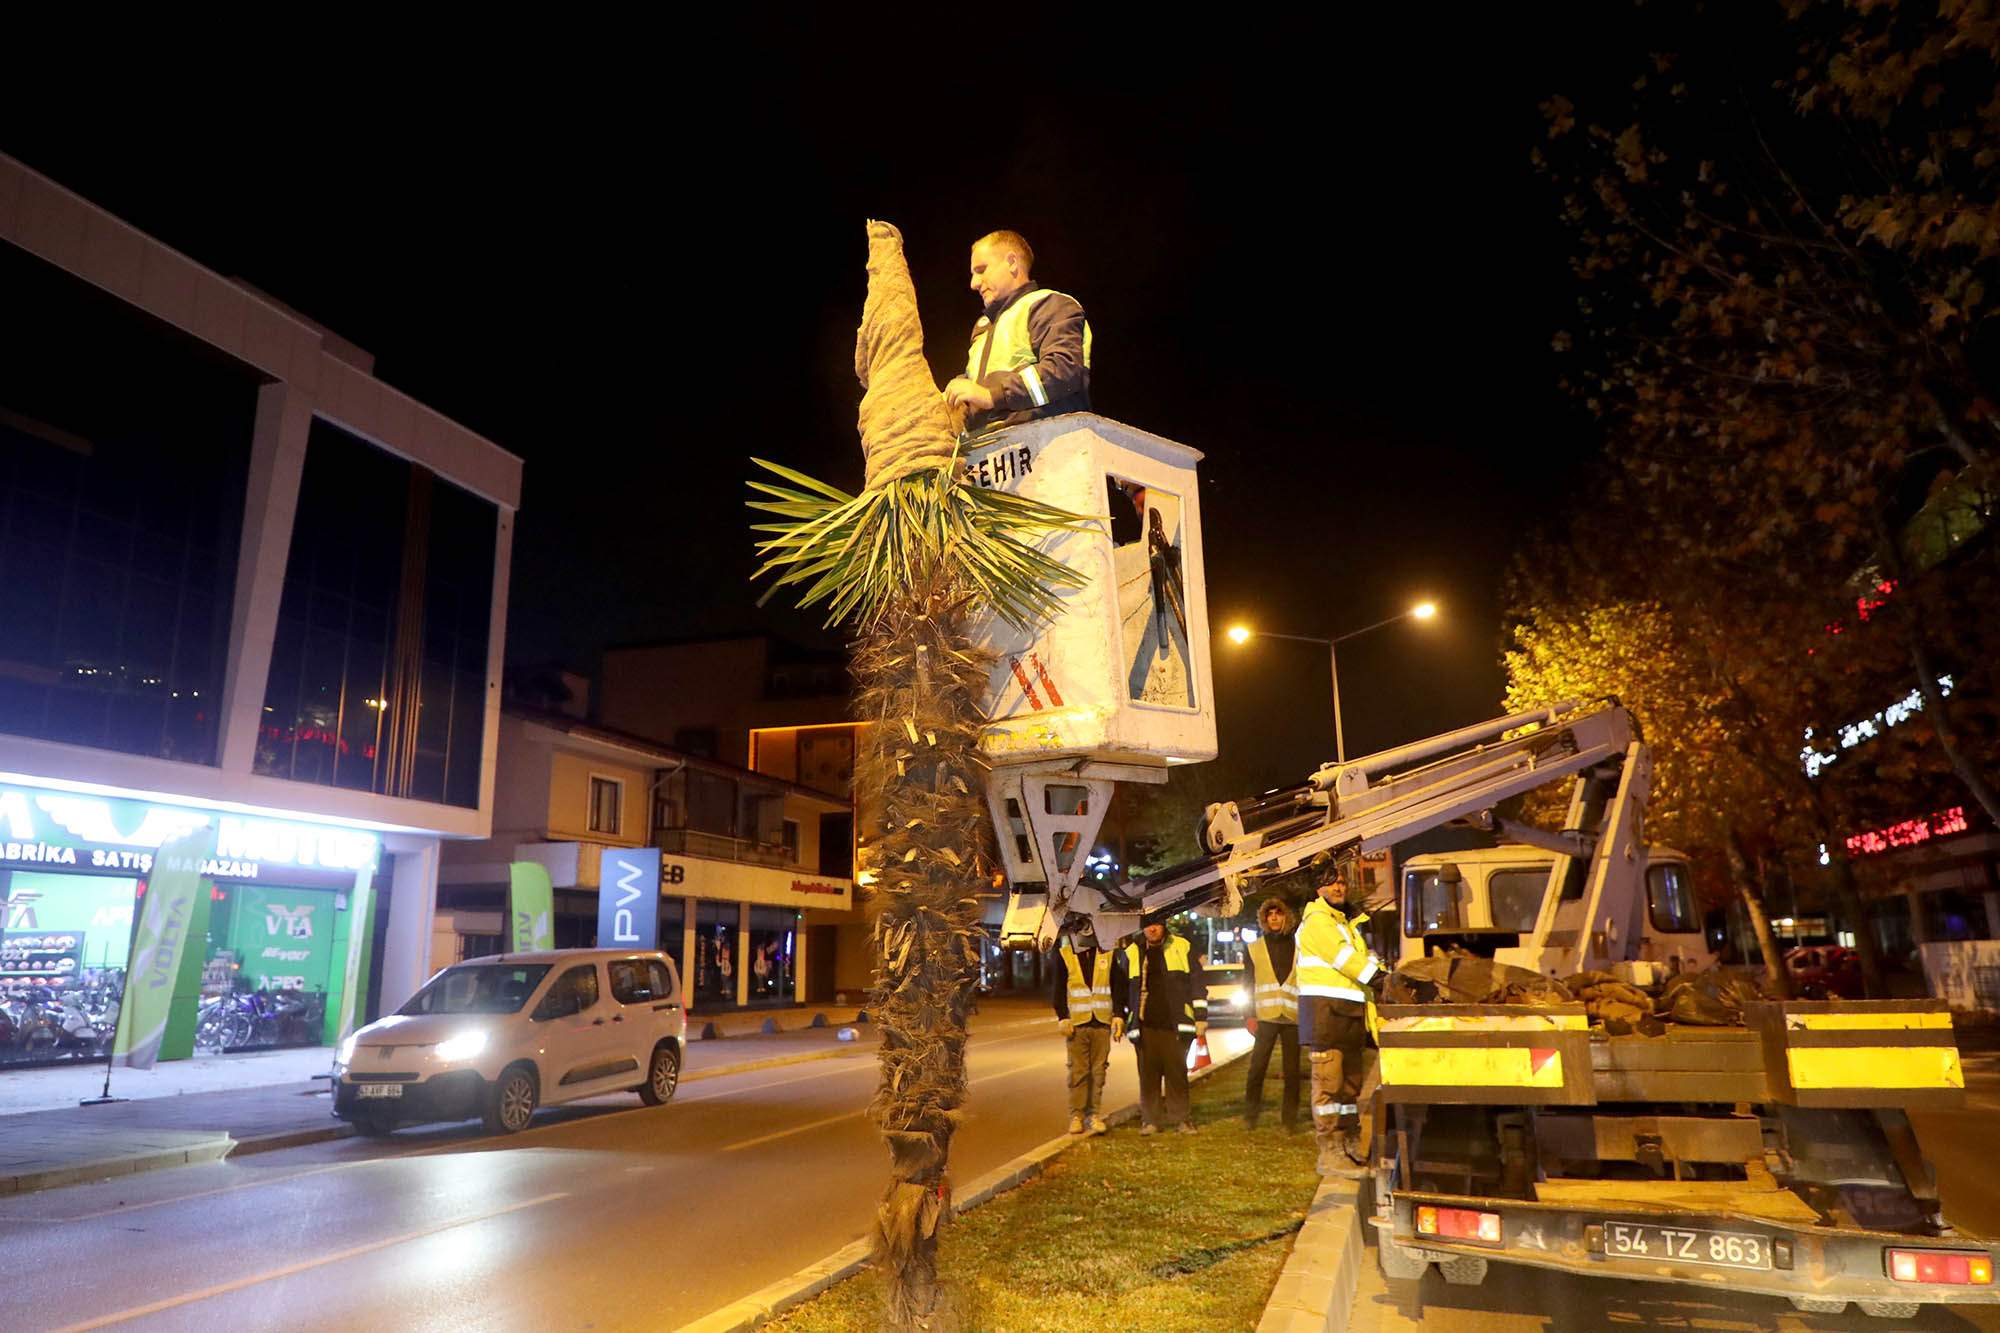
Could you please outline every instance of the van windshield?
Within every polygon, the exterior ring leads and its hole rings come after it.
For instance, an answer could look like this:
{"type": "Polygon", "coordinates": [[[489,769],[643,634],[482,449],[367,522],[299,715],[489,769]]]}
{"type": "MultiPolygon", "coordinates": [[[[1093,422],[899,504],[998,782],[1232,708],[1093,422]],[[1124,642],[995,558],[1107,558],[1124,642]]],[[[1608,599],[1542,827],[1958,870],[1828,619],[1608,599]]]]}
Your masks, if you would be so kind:
{"type": "Polygon", "coordinates": [[[519,1012],[550,969],[550,964],[511,965],[487,963],[465,963],[449,968],[426,985],[397,1012],[406,1016],[433,1014],[482,1013],[502,1014],[519,1012]]]}

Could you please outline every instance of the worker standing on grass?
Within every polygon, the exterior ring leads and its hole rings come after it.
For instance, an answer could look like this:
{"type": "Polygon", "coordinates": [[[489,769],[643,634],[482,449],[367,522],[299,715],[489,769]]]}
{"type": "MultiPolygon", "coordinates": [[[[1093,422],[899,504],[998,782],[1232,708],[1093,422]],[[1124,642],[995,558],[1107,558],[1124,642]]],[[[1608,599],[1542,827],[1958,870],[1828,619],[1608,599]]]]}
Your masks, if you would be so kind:
{"type": "Polygon", "coordinates": [[[1071,931],[1058,950],[1062,967],[1055,977],[1051,999],[1061,1032],[1067,1041],[1069,1134],[1102,1134],[1109,1129],[1102,1112],[1110,1049],[1123,1023],[1114,1016],[1114,988],[1124,979],[1114,951],[1098,949],[1096,938],[1087,924],[1071,931]]]}
{"type": "Polygon", "coordinates": [[[1288,904],[1273,896],[1261,905],[1258,915],[1260,933],[1247,949],[1252,970],[1255,1032],[1245,1091],[1244,1113],[1247,1129],[1256,1130],[1262,1109],[1264,1080],[1274,1048],[1279,1050],[1283,1064],[1282,1125],[1287,1134],[1296,1131],[1300,1104],[1301,1084],[1299,1065],[1298,998],[1293,931],[1296,923],[1288,904]]]}
{"type": "Polygon", "coordinates": [[[1358,1179],[1366,1174],[1367,1146],[1360,1133],[1359,1094],[1363,1078],[1363,1058],[1374,1005],[1370,986],[1383,967],[1359,929],[1367,915],[1348,916],[1349,883],[1359,878],[1344,864],[1336,861],[1306,912],[1296,935],[1296,971],[1300,1001],[1308,1007],[1311,1036],[1311,1106],[1319,1152],[1317,1168],[1320,1174],[1358,1179]]]}
{"type": "Polygon", "coordinates": [[[1123,1014],[1134,1042],[1140,1091],[1141,1134],[1154,1134],[1171,1123],[1183,1133],[1195,1133],[1190,1107],[1187,1056],[1190,1045],[1207,1031],[1207,989],[1202,967],[1188,940],[1155,921],[1143,927],[1143,940],[1126,946],[1127,996],[1123,1014]]]}

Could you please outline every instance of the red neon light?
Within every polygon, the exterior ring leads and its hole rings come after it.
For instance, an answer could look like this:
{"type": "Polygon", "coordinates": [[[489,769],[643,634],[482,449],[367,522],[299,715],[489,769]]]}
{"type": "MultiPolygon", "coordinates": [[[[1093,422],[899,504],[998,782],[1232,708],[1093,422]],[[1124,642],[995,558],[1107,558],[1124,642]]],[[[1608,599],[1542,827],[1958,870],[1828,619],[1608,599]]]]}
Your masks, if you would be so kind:
{"type": "Polygon", "coordinates": [[[1959,806],[1938,812],[1929,817],[1906,820],[1881,829],[1869,830],[1847,837],[1846,844],[1849,854],[1855,856],[1878,854],[1902,847],[1917,845],[1935,838],[1966,831],[1969,826],[1963,807],[1959,806]]]}

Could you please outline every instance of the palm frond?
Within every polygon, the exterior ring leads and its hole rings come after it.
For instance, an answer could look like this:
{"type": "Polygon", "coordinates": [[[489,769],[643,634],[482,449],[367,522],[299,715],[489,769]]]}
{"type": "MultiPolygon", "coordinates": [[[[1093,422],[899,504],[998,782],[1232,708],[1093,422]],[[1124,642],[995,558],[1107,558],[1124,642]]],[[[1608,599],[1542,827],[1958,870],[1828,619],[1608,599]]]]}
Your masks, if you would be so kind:
{"type": "Polygon", "coordinates": [[[878,616],[889,596],[916,583],[931,566],[948,562],[965,582],[967,593],[1010,625],[1025,629],[1052,616],[1061,608],[1057,590],[1082,586],[1082,577],[1049,556],[1040,544],[1059,531],[1087,526],[1093,520],[1026,497],[966,484],[952,465],[912,474],[856,496],[780,465],[756,458],[758,464],[806,491],[752,480],[749,486],[772,499],[751,499],[747,506],[788,521],[752,525],[753,532],[770,534],[755,544],[765,561],[752,578],[778,574],[760,599],[760,605],[781,588],[804,586],[797,603],[803,608],[827,602],[830,625],[854,616],[866,624],[878,616]]]}

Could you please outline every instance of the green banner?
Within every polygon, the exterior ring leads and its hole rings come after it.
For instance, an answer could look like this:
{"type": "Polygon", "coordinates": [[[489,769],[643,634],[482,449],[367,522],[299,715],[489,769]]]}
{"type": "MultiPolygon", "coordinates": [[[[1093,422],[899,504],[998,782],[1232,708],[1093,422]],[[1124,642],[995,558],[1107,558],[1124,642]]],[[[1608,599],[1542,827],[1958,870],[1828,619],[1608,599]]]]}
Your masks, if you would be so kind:
{"type": "Polygon", "coordinates": [[[332,1026],[327,1035],[328,1044],[336,1044],[355,1030],[361,999],[367,984],[365,965],[372,934],[372,871],[364,870],[357,873],[348,911],[342,919],[346,932],[344,953],[336,949],[336,955],[344,960],[337,1002],[329,1007],[332,1026]]]}
{"type": "Polygon", "coordinates": [[[150,1069],[158,1058],[167,1029],[173,995],[194,924],[197,899],[205,888],[199,867],[214,854],[216,831],[207,826],[161,846],[154,860],[133,936],[130,967],[122,998],[112,1061],[139,1069],[150,1069]]]}
{"type": "Polygon", "coordinates": [[[252,989],[273,990],[290,987],[303,991],[326,991],[331,967],[335,894],[325,891],[244,885],[232,889],[233,917],[227,939],[239,962],[241,975],[252,989]]]}
{"type": "Polygon", "coordinates": [[[510,953],[552,949],[553,886],[548,870],[538,863],[515,861],[510,867],[508,940],[510,953]]]}

